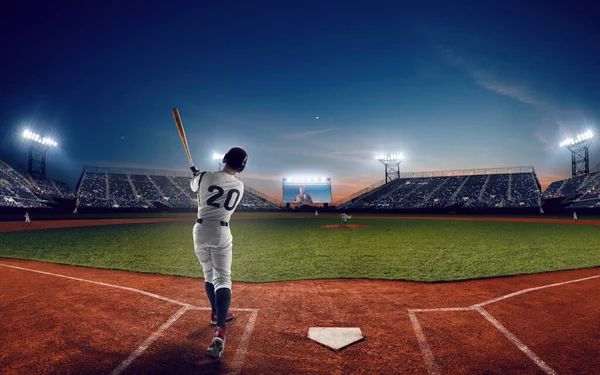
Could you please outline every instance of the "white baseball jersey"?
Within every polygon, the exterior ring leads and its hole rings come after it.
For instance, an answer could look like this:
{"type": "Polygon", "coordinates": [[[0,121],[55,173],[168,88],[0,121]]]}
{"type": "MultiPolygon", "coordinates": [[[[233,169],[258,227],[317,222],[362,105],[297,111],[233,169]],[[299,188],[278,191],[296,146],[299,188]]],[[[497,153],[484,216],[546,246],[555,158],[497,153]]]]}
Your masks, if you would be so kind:
{"type": "Polygon", "coordinates": [[[220,172],[203,172],[199,175],[191,179],[190,186],[193,191],[198,193],[198,218],[209,220],[213,220],[229,222],[232,215],[242,198],[244,193],[244,184],[234,176],[222,171],[220,172]]]}

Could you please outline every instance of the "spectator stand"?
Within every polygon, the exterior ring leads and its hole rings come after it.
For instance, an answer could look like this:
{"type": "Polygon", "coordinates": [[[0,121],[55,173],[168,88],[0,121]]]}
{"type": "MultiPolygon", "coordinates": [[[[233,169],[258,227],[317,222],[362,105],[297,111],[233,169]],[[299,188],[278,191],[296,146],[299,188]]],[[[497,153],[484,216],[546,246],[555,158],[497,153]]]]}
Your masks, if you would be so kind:
{"type": "Polygon", "coordinates": [[[0,206],[4,207],[19,208],[49,208],[48,204],[48,200],[40,198],[36,194],[38,189],[34,183],[3,161],[0,161],[0,206]]]}
{"type": "Polygon", "coordinates": [[[534,167],[519,167],[464,170],[456,170],[410,173],[401,173],[400,177],[386,184],[367,190],[365,194],[357,197],[355,192],[350,198],[339,200],[344,202],[338,209],[380,209],[384,210],[405,209],[438,209],[456,206],[468,209],[489,209],[505,207],[518,208],[532,208],[540,206],[540,197],[539,182],[535,174],[534,167]]]}

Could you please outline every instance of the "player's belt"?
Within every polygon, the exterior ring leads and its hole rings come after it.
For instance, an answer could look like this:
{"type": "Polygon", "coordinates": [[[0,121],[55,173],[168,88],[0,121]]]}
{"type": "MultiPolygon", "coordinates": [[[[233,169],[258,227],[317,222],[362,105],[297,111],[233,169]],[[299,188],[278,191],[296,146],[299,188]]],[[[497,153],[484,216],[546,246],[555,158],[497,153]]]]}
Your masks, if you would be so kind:
{"type": "MultiPolygon", "coordinates": [[[[209,220],[201,219],[197,219],[197,223],[200,224],[204,223],[202,222],[205,221],[217,221],[215,220],[209,220]]],[[[220,225],[223,226],[228,227],[228,222],[222,221],[220,221],[220,225]]]]}

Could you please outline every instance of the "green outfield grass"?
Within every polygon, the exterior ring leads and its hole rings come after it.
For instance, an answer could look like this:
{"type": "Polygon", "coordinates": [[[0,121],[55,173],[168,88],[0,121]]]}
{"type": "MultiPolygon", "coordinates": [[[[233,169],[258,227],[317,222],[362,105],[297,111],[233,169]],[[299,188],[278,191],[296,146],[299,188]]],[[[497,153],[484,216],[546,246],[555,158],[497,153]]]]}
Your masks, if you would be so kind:
{"type": "MultiPolygon", "coordinates": [[[[478,222],[456,221],[363,219],[355,216],[350,223],[372,225],[369,229],[331,230],[319,228],[324,224],[341,223],[337,216],[331,217],[284,219],[234,220],[231,227],[234,240],[232,276],[235,281],[262,282],[306,279],[345,278],[399,279],[431,282],[468,279],[600,266],[600,226],[529,223],[478,222]]],[[[180,222],[89,227],[6,233],[0,233],[0,257],[26,259],[85,266],[198,277],[203,274],[194,253],[191,233],[192,223],[180,222]]]]}

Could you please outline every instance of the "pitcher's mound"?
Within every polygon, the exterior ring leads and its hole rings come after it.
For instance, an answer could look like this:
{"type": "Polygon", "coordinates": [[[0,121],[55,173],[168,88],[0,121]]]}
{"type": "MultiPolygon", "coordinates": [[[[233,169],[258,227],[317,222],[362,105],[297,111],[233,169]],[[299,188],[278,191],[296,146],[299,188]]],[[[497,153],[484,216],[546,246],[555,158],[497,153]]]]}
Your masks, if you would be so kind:
{"type": "Polygon", "coordinates": [[[354,229],[365,228],[369,228],[372,227],[368,225],[352,224],[345,224],[347,225],[339,224],[331,224],[329,225],[322,225],[321,228],[328,229],[354,229]]]}

